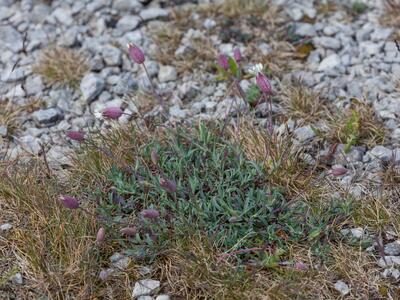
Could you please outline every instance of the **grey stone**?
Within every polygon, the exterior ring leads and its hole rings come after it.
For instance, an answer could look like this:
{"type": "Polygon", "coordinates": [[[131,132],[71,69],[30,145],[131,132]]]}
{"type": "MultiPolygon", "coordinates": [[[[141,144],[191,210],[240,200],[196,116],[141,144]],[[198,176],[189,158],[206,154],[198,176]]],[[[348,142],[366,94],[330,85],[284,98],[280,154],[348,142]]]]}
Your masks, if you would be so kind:
{"type": "Polygon", "coordinates": [[[1,81],[8,83],[13,82],[19,81],[25,79],[26,77],[32,73],[30,68],[25,66],[19,67],[18,67],[13,70],[11,66],[2,71],[1,76],[1,81]]]}
{"type": "Polygon", "coordinates": [[[177,72],[175,68],[171,66],[161,66],[159,70],[158,77],[159,81],[162,83],[176,80],[177,78],[177,72]]]}
{"type": "Polygon", "coordinates": [[[57,169],[72,165],[72,161],[71,156],[72,158],[72,151],[66,148],[61,146],[56,145],[51,147],[51,148],[47,153],[47,158],[50,166],[53,168],[57,169]]]}
{"type": "Polygon", "coordinates": [[[0,125],[0,137],[6,137],[8,133],[8,128],[4,125],[0,125]]]}
{"type": "Polygon", "coordinates": [[[341,43],[338,39],[330,37],[314,37],[313,40],[314,45],[318,47],[324,47],[322,48],[337,50],[341,48],[341,43]]]}
{"type": "Polygon", "coordinates": [[[155,8],[150,8],[142,10],[140,13],[140,17],[145,21],[159,18],[165,18],[169,16],[169,11],[165,9],[159,8],[157,8],[153,7],[155,8]]]}
{"type": "Polygon", "coordinates": [[[142,6],[142,5],[139,1],[135,0],[117,0],[113,1],[113,8],[118,10],[122,12],[131,11],[135,11],[141,8],[142,6]]]}
{"type": "Polygon", "coordinates": [[[400,278],[400,271],[398,269],[394,268],[388,268],[387,270],[386,268],[382,274],[383,277],[387,278],[391,277],[396,280],[400,278]]]}
{"type": "Polygon", "coordinates": [[[41,148],[40,142],[39,139],[30,135],[26,135],[28,136],[23,136],[18,139],[18,143],[20,144],[21,148],[30,153],[36,155],[40,152],[41,148]]]}
{"type": "Polygon", "coordinates": [[[135,298],[140,296],[151,295],[156,293],[160,288],[160,282],[156,280],[150,279],[146,279],[136,282],[133,290],[132,297],[135,298]]]}
{"type": "Polygon", "coordinates": [[[385,257],[381,257],[378,261],[378,266],[382,268],[395,267],[396,267],[400,266],[400,257],[398,256],[383,256],[385,257]]]}
{"type": "Polygon", "coordinates": [[[40,76],[36,75],[37,76],[30,76],[26,78],[25,85],[25,90],[27,95],[29,96],[34,95],[38,95],[42,93],[44,89],[44,85],[42,80],[40,76]]]}
{"type": "Polygon", "coordinates": [[[344,296],[350,293],[350,289],[348,285],[344,282],[340,280],[336,282],[334,286],[336,290],[342,294],[344,296]]]}
{"type": "Polygon", "coordinates": [[[371,35],[372,42],[373,41],[375,42],[380,41],[386,41],[392,35],[393,31],[393,29],[391,28],[375,28],[375,29],[371,35]]]}
{"type": "Polygon", "coordinates": [[[5,232],[11,230],[13,226],[11,226],[13,225],[9,223],[5,223],[1,225],[0,226],[0,230],[5,232]]]}
{"type": "Polygon", "coordinates": [[[113,267],[114,267],[120,270],[126,270],[128,267],[131,261],[132,260],[128,257],[123,257],[113,263],[113,267]]]}
{"type": "Polygon", "coordinates": [[[85,75],[81,82],[80,87],[83,96],[83,100],[88,103],[89,103],[95,99],[103,90],[105,85],[104,80],[99,76],[93,73],[88,73],[90,74],[85,75]]]}
{"type": "Polygon", "coordinates": [[[5,20],[9,18],[15,13],[13,9],[9,7],[5,7],[0,10],[0,21],[1,21],[5,20]]]}
{"type": "Polygon", "coordinates": [[[327,25],[329,26],[324,26],[323,31],[323,32],[325,35],[332,36],[339,32],[341,30],[337,27],[332,25],[327,25]]]}
{"type": "Polygon", "coordinates": [[[154,298],[150,296],[146,295],[147,296],[140,296],[136,299],[141,300],[154,300],[154,298]]]}
{"type": "Polygon", "coordinates": [[[359,46],[362,52],[365,53],[366,56],[370,56],[379,54],[382,50],[383,44],[383,42],[377,43],[369,41],[364,41],[366,42],[361,42],[359,46]]]}
{"type": "Polygon", "coordinates": [[[294,134],[296,138],[299,142],[305,142],[310,140],[314,138],[315,137],[315,133],[312,129],[311,126],[303,126],[305,127],[300,127],[294,130],[294,134]]]}
{"type": "Polygon", "coordinates": [[[15,29],[11,26],[0,26],[0,40],[1,42],[0,49],[2,45],[3,45],[10,50],[15,53],[16,53],[20,52],[23,48],[23,38],[21,34],[15,29]]]}
{"type": "Polygon", "coordinates": [[[312,24],[306,23],[297,23],[296,26],[295,33],[300,36],[307,36],[312,37],[318,34],[315,28],[312,24]]]}
{"type": "Polygon", "coordinates": [[[66,7],[59,7],[53,11],[52,16],[60,23],[64,25],[69,26],[73,24],[74,20],[72,17],[72,13],[70,9],[66,7]]]}
{"type": "Polygon", "coordinates": [[[13,283],[18,285],[22,285],[23,283],[23,278],[21,273],[17,273],[15,274],[10,278],[13,283]]]}
{"type": "Polygon", "coordinates": [[[372,149],[368,152],[368,153],[370,157],[380,159],[384,161],[391,161],[389,160],[393,157],[394,153],[393,151],[383,146],[376,146],[372,149]]]}
{"type": "Polygon", "coordinates": [[[326,71],[334,69],[334,68],[339,66],[341,62],[340,59],[340,57],[336,54],[331,54],[331,55],[327,57],[322,60],[318,67],[318,71],[326,71]]]}
{"type": "Polygon", "coordinates": [[[186,112],[186,111],[181,109],[179,106],[180,105],[175,105],[171,107],[170,106],[169,113],[170,115],[175,118],[182,119],[186,118],[187,113],[186,112]]]}
{"type": "Polygon", "coordinates": [[[171,299],[169,295],[160,295],[156,297],[156,300],[170,300],[171,299]]]}
{"type": "Polygon", "coordinates": [[[55,122],[61,118],[63,116],[62,115],[59,110],[58,110],[54,108],[50,108],[46,109],[41,109],[37,111],[35,111],[32,115],[36,122],[38,122],[40,124],[51,124],[55,122]]]}
{"type": "Polygon", "coordinates": [[[102,48],[102,55],[105,62],[108,66],[117,66],[121,64],[122,60],[122,54],[121,50],[111,45],[107,45],[102,48]]]}
{"type": "Polygon", "coordinates": [[[400,255],[400,241],[394,241],[394,242],[386,244],[384,247],[384,251],[386,255],[395,256],[400,255]]]}
{"type": "Polygon", "coordinates": [[[124,16],[117,22],[116,27],[119,30],[124,33],[130,31],[135,30],[139,25],[141,21],[141,20],[139,17],[130,15],[125,15],[127,16],[124,16]]]}
{"type": "Polygon", "coordinates": [[[128,73],[126,73],[119,76],[119,80],[114,87],[113,85],[112,92],[118,95],[124,95],[134,91],[137,89],[138,84],[133,78],[132,74],[128,73]]]}

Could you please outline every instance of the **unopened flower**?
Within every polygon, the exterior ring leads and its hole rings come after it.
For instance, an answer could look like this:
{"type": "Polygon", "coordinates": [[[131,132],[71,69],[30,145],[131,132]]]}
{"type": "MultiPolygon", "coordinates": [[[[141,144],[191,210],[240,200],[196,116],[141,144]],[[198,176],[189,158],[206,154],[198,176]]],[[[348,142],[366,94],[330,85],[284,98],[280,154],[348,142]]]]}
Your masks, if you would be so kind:
{"type": "Polygon", "coordinates": [[[158,211],[154,209],[146,209],[141,212],[141,215],[145,218],[151,219],[155,219],[159,217],[159,211],[158,211]]]}
{"type": "Polygon", "coordinates": [[[159,183],[160,181],[160,186],[165,190],[170,193],[173,193],[177,191],[176,183],[171,180],[165,179],[161,177],[159,183]]]}
{"type": "Polygon", "coordinates": [[[98,230],[96,238],[96,242],[99,246],[100,245],[104,242],[105,238],[105,229],[102,227],[98,230]]]}
{"type": "Polygon", "coordinates": [[[153,148],[151,151],[151,160],[154,165],[157,165],[158,164],[159,156],[156,149],[153,148]]]}
{"type": "Polygon", "coordinates": [[[135,236],[137,232],[137,228],[135,227],[124,227],[126,228],[122,228],[120,231],[121,234],[126,236],[131,237],[135,236]]]}
{"type": "Polygon", "coordinates": [[[70,196],[65,195],[61,195],[60,197],[59,195],[59,200],[64,207],[71,209],[75,209],[79,208],[79,202],[74,198],[70,196]]]}
{"type": "Polygon", "coordinates": [[[105,109],[104,109],[102,113],[102,116],[108,118],[115,120],[119,118],[123,113],[123,111],[118,107],[109,107],[105,109]]]}
{"type": "Polygon", "coordinates": [[[135,45],[131,43],[129,43],[128,46],[129,55],[134,62],[138,64],[143,64],[145,60],[145,57],[143,52],[140,48],[135,45]]]}
{"type": "Polygon", "coordinates": [[[239,48],[235,48],[233,52],[234,55],[233,55],[236,62],[239,63],[241,62],[243,58],[242,55],[242,54],[239,48]]]}
{"type": "Polygon", "coordinates": [[[81,142],[85,140],[85,133],[81,131],[68,131],[66,134],[68,138],[69,138],[75,141],[81,142]]]}
{"type": "Polygon", "coordinates": [[[338,167],[333,167],[331,170],[331,174],[334,176],[341,176],[347,173],[348,171],[347,169],[343,167],[337,166],[338,167]]]}
{"type": "Polygon", "coordinates": [[[228,58],[225,54],[220,54],[218,58],[218,62],[219,66],[225,70],[228,70],[229,69],[229,65],[228,58]]]}
{"type": "Polygon", "coordinates": [[[270,82],[266,76],[261,72],[259,72],[256,77],[256,79],[257,85],[262,92],[266,94],[271,94],[272,92],[272,88],[270,82]]]}
{"type": "Polygon", "coordinates": [[[304,271],[308,269],[308,266],[302,262],[296,262],[294,265],[294,267],[295,269],[300,271],[304,271]]]}

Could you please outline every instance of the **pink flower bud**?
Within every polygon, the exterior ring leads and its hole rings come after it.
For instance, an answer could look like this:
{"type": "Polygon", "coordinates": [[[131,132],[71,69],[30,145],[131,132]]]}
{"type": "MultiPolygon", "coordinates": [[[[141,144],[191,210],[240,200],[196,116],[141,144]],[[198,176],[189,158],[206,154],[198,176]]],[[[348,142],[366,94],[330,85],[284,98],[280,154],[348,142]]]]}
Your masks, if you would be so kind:
{"type": "Polygon", "coordinates": [[[166,191],[170,193],[173,193],[177,191],[176,183],[170,180],[166,179],[165,179],[161,177],[159,183],[160,181],[160,186],[166,191]]]}
{"type": "Polygon", "coordinates": [[[333,167],[331,170],[331,174],[334,176],[341,176],[347,173],[349,171],[345,168],[343,167],[339,167],[339,166],[337,167],[333,167]]]}
{"type": "Polygon", "coordinates": [[[122,228],[120,231],[121,234],[126,236],[131,237],[135,236],[137,232],[137,228],[135,227],[124,227],[126,228],[122,228]]]}
{"type": "Polygon", "coordinates": [[[235,48],[233,54],[234,52],[234,58],[237,63],[240,63],[241,62],[243,57],[242,56],[241,52],[239,48],[235,48]]]}
{"type": "Polygon", "coordinates": [[[66,134],[68,138],[69,138],[75,141],[81,142],[85,140],[85,133],[81,131],[68,131],[66,134]]]}
{"type": "Polygon", "coordinates": [[[123,113],[123,111],[118,107],[109,107],[105,109],[104,110],[102,113],[103,116],[107,118],[109,118],[115,120],[119,118],[123,113]]]}
{"type": "Polygon", "coordinates": [[[295,269],[301,271],[306,271],[308,268],[308,266],[302,262],[296,262],[294,266],[295,269]]]}
{"type": "Polygon", "coordinates": [[[218,58],[218,63],[220,67],[226,70],[230,69],[229,68],[229,66],[228,57],[226,55],[222,54],[220,54],[218,58]]]}
{"type": "Polygon", "coordinates": [[[131,43],[129,43],[128,46],[128,50],[131,58],[135,63],[139,64],[143,64],[145,60],[145,57],[143,52],[140,48],[135,45],[131,43]]]}
{"type": "Polygon", "coordinates": [[[159,217],[159,215],[160,215],[158,211],[154,209],[146,209],[141,212],[141,215],[145,218],[151,219],[155,219],[159,217]]]}
{"type": "Polygon", "coordinates": [[[271,94],[272,92],[272,88],[270,82],[266,76],[262,73],[261,72],[257,74],[256,79],[257,84],[261,91],[266,94],[271,94]]]}
{"type": "Polygon", "coordinates": [[[75,198],[68,196],[64,195],[60,195],[62,196],[59,196],[59,200],[63,206],[69,209],[75,209],[79,208],[79,203],[75,198]]]}
{"type": "Polygon", "coordinates": [[[98,230],[96,240],[97,245],[100,245],[104,242],[105,238],[105,229],[102,227],[98,230]]]}
{"type": "Polygon", "coordinates": [[[151,160],[154,165],[157,165],[158,164],[159,156],[156,149],[152,149],[151,152],[151,160]]]}

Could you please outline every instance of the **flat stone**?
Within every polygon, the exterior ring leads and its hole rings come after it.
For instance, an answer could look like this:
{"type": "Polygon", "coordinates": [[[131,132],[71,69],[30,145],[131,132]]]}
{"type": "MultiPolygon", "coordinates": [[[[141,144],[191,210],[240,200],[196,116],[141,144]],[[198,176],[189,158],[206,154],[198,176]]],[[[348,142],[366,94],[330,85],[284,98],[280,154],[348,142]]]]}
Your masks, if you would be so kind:
{"type": "Polygon", "coordinates": [[[314,45],[318,47],[324,47],[322,48],[337,50],[341,48],[341,43],[338,39],[330,37],[314,37],[313,40],[314,45]]]}
{"type": "Polygon", "coordinates": [[[3,125],[0,125],[0,137],[6,137],[8,133],[8,129],[7,126],[3,125]]]}
{"type": "Polygon", "coordinates": [[[400,257],[398,256],[383,256],[385,257],[381,257],[378,261],[378,266],[382,267],[383,268],[393,267],[400,266],[400,257]]]}
{"type": "Polygon", "coordinates": [[[85,75],[81,82],[80,87],[81,93],[82,91],[83,100],[88,103],[92,101],[103,91],[105,84],[104,80],[99,76],[93,73],[88,73],[90,74],[85,75]]]}
{"type": "Polygon", "coordinates": [[[8,83],[19,81],[24,79],[29,75],[31,74],[31,70],[30,68],[25,66],[19,67],[18,67],[13,70],[11,66],[3,70],[1,74],[1,81],[8,83]]]}
{"type": "Polygon", "coordinates": [[[139,25],[141,21],[141,20],[139,17],[130,15],[125,15],[127,16],[124,16],[117,22],[116,27],[119,30],[124,33],[126,32],[135,30],[139,25]]]}
{"type": "Polygon", "coordinates": [[[9,223],[5,223],[1,225],[0,226],[0,230],[5,232],[11,230],[13,226],[11,226],[13,225],[9,223]]]}
{"type": "Polygon", "coordinates": [[[137,282],[135,284],[132,295],[133,298],[136,298],[140,296],[151,295],[156,293],[160,288],[160,282],[156,280],[149,279],[145,279],[137,282]]]}
{"type": "Polygon", "coordinates": [[[165,9],[159,8],[147,8],[149,9],[145,9],[140,12],[140,16],[144,21],[160,18],[165,18],[169,16],[169,11],[165,9]]]}
{"type": "Polygon", "coordinates": [[[161,66],[158,74],[158,78],[161,83],[177,80],[177,72],[175,68],[171,66],[161,66]]]}
{"type": "Polygon", "coordinates": [[[396,242],[389,243],[384,246],[384,253],[387,255],[391,256],[395,256],[400,255],[400,241],[394,241],[396,242]]]}
{"type": "Polygon", "coordinates": [[[331,54],[331,55],[327,57],[322,60],[318,67],[318,71],[326,71],[334,69],[334,68],[339,66],[341,63],[340,57],[336,54],[331,54]]]}
{"type": "Polygon", "coordinates": [[[52,14],[56,20],[60,23],[64,25],[69,26],[73,24],[74,20],[72,17],[72,13],[70,9],[68,8],[62,7],[58,7],[60,8],[55,9],[52,14]]]}
{"type": "Polygon", "coordinates": [[[13,52],[16,53],[20,52],[23,48],[23,38],[21,34],[14,28],[11,26],[0,26],[0,38],[1,44],[13,52]]]}
{"type": "Polygon", "coordinates": [[[113,8],[122,12],[131,11],[135,11],[141,8],[142,6],[142,4],[137,0],[117,0],[113,1],[113,8]]]}
{"type": "Polygon", "coordinates": [[[312,129],[311,126],[303,126],[305,127],[301,127],[294,130],[294,134],[296,138],[299,142],[305,142],[310,140],[314,138],[315,137],[315,133],[312,129]]]}
{"type": "Polygon", "coordinates": [[[147,296],[140,296],[136,299],[139,300],[154,300],[154,298],[150,296],[146,295],[147,296]]]}
{"type": "Polygon", "coordinates": [[[37,111],[35,111],[32,115],[36,122],[40,124],[50,124],[55,122],[59,120],[60,117],[62,117],[62,115],[58,109],[53,108],[49,108],[47,109],[41,109],[37,111]]]}
{"type": "Polygon", "coordinates": [[[311,37],[317,35],[317,32],[315,28],[312,24],[306,23],[297,23],[296,26],[295,33],[300,36],[307,36],[311,37]]]}
{"type": "Polygon", "coordinates": [[[178,106],[180,105],[175,105],[171,107],[170,106],[169,112],[170,116],[175,118],[182,119],[186,118],[187,114],[185,110],[183,110],[178,106]]]}
{"type": "Polygon", "coordinates": [[[170,300],[171,299],[169,295],[160,295],[156,297],[156,300],[170,300]]]}
{"type": "Polygon", "coordinates": [[[107,45],[102,48],[102,55],[106,65],[111,66],[117,66],[121,64],[122,60],[122,54],[121,50],[111,45],[107,45]]]}
{"type": "Polygon", "coordinates": [[[28,152],[32,154],[37,155],[41,150],[40,140],[37,138],[30,135],[26,135],[26,136],[19,137],[18,142],[20,144],[21,148],[28,152]]]}
{"type": "Polygon", "coordinates": [[[340,280],[336,282],[334,286],[337,291],[338,291],[344,296],[350,293],[350,290],[348,285],[344,282],[340,280]]]}
{"type": "Polygon", "coordinates": [[[22,285],[23,283],[23,278],[21,273],[17,273],[10,278],[13,283],[18,285],[22,285]]]}
{"type": "Polygon", "coordinates": [[[37,95],[43,92],[44,88],[44,86],[41,76],[36,75],[38,76],[30,76],[26,78],[25,85],[25,90],[27,95],[29,96],[33,95],[37,95]]]}

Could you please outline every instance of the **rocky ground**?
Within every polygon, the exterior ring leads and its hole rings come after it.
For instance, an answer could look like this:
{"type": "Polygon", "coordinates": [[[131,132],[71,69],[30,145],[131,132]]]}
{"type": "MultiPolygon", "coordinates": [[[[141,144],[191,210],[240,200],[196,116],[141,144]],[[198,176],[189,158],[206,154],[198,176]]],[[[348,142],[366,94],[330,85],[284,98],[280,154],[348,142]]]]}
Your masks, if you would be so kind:
{"type": "MultiPolygon", "coordinates": [[[[132,42],[145,51],[147,67],[167,105],[169,124],[223,118],[232,112],[229,107],[241,113],[249,107],[246,102],[227,96],[228,85],[215,79],[214,63],[219,52],[232,55],[233,47],[240,47],[245,58],[245,69],[260,61],[269,68],[276,99],[273,110],[276,115],[286,115],[285,106],[278,98],[293,84],[300,85],[322,95],[326,103],[343,111],[351,107],[356,99],[361,99],[372,108],[375,122],[382,124],[385,137],[372,143],[350,145],[350,152],[344,153],[345,143],[339,141],[332,153],[333,157],[332,166],[346,168],[346,172],[338,177],[340,184],[358,198],[365,195],[373,185],[378,192],[383,179],[381,173],[388,164],[400,167],[400,52],[393,39],[400,29],[380,22],[385,11],[382,2],[373,0],[363,2],[275,0],[269,22],[248,19],[244,15],[231,24],[223,11],[207,7],[214,4],[211,0],[196,1],[82,0],[76,1],[0,0],[0,109],[0,127],[1,155],[6,159],[13,159],[24,154],[42,155],[44,150],[53,167],[62,168],[69,164],[67,153],[71,145],[65,140],[65,130],[83,130],[87,132],[111,125],[95,115],[107,107],[120,106],[126,114],[121,116],[119,123],[124,124],[141,114],[149,116],[158,114],[159,108],[149,95],[151,88],[143,70],[129,59],[126,45],[132,42]],[[53,71],[52,66],[63,70],[60,74],[53,71]]],[[[290,129],[299,144],[309,147],[311,160],[315,161],[331,152],[332,148],[325,142],[317,151],[314,147],[321,139],[318,131],[324,131],[326,124],[320,119],[308,121],[304,116],[299,118],[286,118],[282,123],[290,129]]],[[[388,232],[383,246],[376,242],[368,251],[373,251],[382,246],[384,254],[377,263],[382,270],[382,275],[400,279],[400,243],[397,236],[388,232]]],[[[147,295],[159,288],[160,283],[154,280],[145,283],[152,286],[151,291],[141,287],[139,281],[133,288],[134,297],[141,299],[154,299],[147,295]]],[[[258,105],[253,111],[261,126],[266,125],[267,105],[258,105]]],[[[368,232],[363,228],[349,228],[342,233],[360,239],[368,237],[368,232]]],[[[346,282],[338,281],[335,286],[344,296],[350,292],[346,282]]],[[[246,91],[254,79],[241,81],[241,85],[246,91]]],[[[11,224],[2,224],[0,233],[12,230],[11,224]]],[[[20,273],[12,278],[16,284],[24,284],[20,273]]],[[[168,299],[168,296],[159,296],[155,299],[168,299]]],[[[229,16],[229,6],[224,8],[229,16]]],[[[283,125],[276,123],[276,129],[283,125]]]]}

